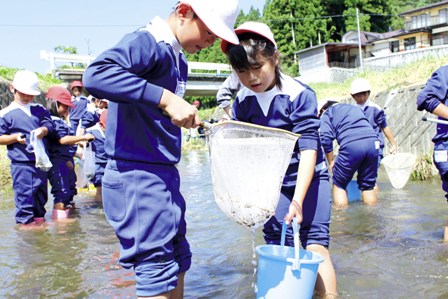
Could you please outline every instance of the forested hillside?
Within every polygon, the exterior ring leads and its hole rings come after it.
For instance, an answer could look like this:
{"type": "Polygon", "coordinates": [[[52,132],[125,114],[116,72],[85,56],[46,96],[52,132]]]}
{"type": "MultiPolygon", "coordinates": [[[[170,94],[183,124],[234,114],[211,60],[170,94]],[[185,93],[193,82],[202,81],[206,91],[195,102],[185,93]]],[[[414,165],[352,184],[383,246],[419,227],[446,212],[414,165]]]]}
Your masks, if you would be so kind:
{"type": "MultiPolygon", "coordinates": [[[[327,1],[317,0],[267,0],[263,10],[252,9],[246,14],[241,11],[236,26],[248,20],[259,20],[269,25],[274,33],[279,49],[283,56],[282,61],[282,69],[293,76],[297,75],[297,65],[294,60],[294,52],[320,43],[341,41],[341,37],[348,31],[357,30],[356,7],[359,11],[360,30],[380,33],[392,30],[402,29],[404,25],[404,19],[398,15],[403,12],[440,1],[419,0],[415,1],[407,0],[331,0],[327,1]]],[[[218,42],[213,47],[203,50],[199,53],[187,56],[189,61],[213,62],[227,62],[221,51],[218,42]]]]}

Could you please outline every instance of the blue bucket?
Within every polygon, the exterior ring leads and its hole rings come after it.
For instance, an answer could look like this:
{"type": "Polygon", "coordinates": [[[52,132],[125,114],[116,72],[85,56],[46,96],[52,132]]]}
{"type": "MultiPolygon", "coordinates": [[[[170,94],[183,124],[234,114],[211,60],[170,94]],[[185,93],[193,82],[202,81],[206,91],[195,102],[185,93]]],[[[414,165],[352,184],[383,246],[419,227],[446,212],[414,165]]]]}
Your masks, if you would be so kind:
{"type": "MultiPolygon", "coordinates": [[[[257,278],[257,298],[272,299],[276,299],[280,298],[285,299],[291,298],[298,299],[308,299],[312,298],[316,281],[319,264],[325,259],[319,254],[307,250],[299,249],[298,238],[298,230],[294,229],[294,239],[295,247],[279,245],[263,245],[255,247],[258,255],[257,278]]],[[[284,244],[284,239],[285,225],[282,232],[282,244],[284,244]]],[[[293,227],[298,225],[296,223],[294,218],[293,227]]]]}
{"type": "Polygon", "coordinates": [[[347,186],[347,190],[348,202],[359,201],[361,200],[361,192],[358,188],[357,181],[353,180],[351,180],[347,186]]]}

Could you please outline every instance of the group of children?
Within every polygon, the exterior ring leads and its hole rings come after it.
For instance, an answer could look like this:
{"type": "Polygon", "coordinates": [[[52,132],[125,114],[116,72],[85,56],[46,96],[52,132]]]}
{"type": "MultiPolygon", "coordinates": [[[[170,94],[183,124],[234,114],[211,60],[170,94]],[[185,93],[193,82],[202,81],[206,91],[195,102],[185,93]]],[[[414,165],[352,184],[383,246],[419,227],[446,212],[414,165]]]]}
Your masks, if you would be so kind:
{"type": "MultiPolygon", "coordinates": [[[[320,265],[316,287],[317,293],[326,298],[337,297],[336,276],[328,249],[330,241],[329,233],[331,206],[329,175],[320,141],[316,94],[309,87],[281,72],[279,65],[280,56],[272,32],[266,24],[250,21],[234,29],[238,8],[237,1],[180,0],[166,20],[156,17],[147,26],[127,35],[115,46],[99,55],[84,72],[83,82],[88,92],[110,100],[105,150],[108,158],[103,178],[103,205],[106,218],[113,228],[121,245],[119,264],[135,271],[137,296],[152,298],[183,298],[185,272],[190,268],[192,255],[186,235],[187,225],[185,218],[186,203],[180,191],[180,177],[176,167],[181,155],[181,128],[197,128],[201,123],[197,108],[183,99],[188,67],[181,48],[192,54],[213,44],[217,38],[221,38],[221,48],[228,58],[242,86],[234,102],[232,112],[233,119],[288,130],[301,135],[286,175],[276,213],[264,226],[263,231],[266,243],[279,244],[283,221],[289,224],[294,217],[301,224],[300,237],[304,248],[321,254],[326,260],[320,265]]],[[[288,228],[286,244],[293,245],[293,231],[288,228]]]]}
{"type": "Polygon", "coordinates": [[[96,186],[101,186],[101,171],[100,167],[104,162],[101,157],[105,137],[96,131],[94,126],[100,126],[100,131],[104,132],[107,113],[103,111],[100,116],[99,110],[89,109],[88,99],[81,95],[82,83],[74,80],[70,86],[73,96],[66,87],[56,86],[49,88],[46,94],[46,106],[32,102],[35,96],[40,94],[37,75],[29,70],[21,70],[15,73],[13,81],[10,85],[10,90],[13,95],[13,100],[8,107],[0,110],[0,144],[7,146],[8,156],[11,161],[11,171],[16,209],[15,220],[24,229],[36,228],[41,227],[45,220],[46,211],[45,206],[48,200],[48,182],[50,183],[53,200],[52,219],[60,221],[66,219],[74,205],[74,197],[77,193],[77,175],[75,171],[75,156],[82,156],[82,148],[90,142],[96,147],[98,160],[97,165],[97,172],[93,181],[96,186]],[[35,162],[45,158],[51,162],[51,168],[42,167],[35,162]],[[76,128],[80,128],[76,134],[76,128]],[[88,132],[84,133],[86,127],[88,132]]]}
{"type": "MultiPolygon", "coordinates": [[[[187,228],[185,217],[186,203],[180,191],[180,177],[176,167],[181,155],[182,128],[197,128],[201,123],[197,108],[184,100],[188,66],[182,50],[192,54],[210,46],[221,37],[221,47],[233,69],[240,89],[228,114],[235,120],[287,130],[301,135],[284,178],[279,203],[275,214],[263,226],[265,243],[279,245],[283,222],[290,224],[294,217],[300,224],[300,238],[303,248],[323,255],[324,261],[319,267],[315,291],[321,298],[334,298],[338,296],[335,271],[330,256],[330,221],[332,202],[329,165],[333,174],[333,196],[340,205],[346,203],[345,187],[358,170],[358,184],[367,202],[376,202],[376,176],[384,145],[381,135],[385,134],[391,143],[391,152],[397,152],[397,145],[381,109],[368,100],[370,93],[369,82],[359,81],[352,86],[351,93],[358,106],[329,102],[319,111],[315,92],[308,86],[282,72],[279,66],[280,54],[269,26],[259,22],[247,22],[234,29],[238,8],[237,0],[180,0],[166,20],[156,17],[149,24],[126,36],[115,46],[98,56],[86,69],[82,82],[74,82],[70,85],[73,95],[57,86],[48,90],[49,109],[30,102],[37,93],[37,79],[27,72],[28,83],[23,84],[18,75],[11,86],[15,102],[0,112],[0,143],[8,146],[18,211],[17,222],[25,224],[41,221],[45,213],[46,191],[46,174],[35,167],[33,154],[25,150],[30,131],[35,130],[37,137],[48,141],[53,166],[50,182],[57,187],[54,191],[57,214],[70,206],[73,199],[73,160],[76,143],[106,138],[104,149],[97,149],[103,156],[99,163],[104,172],[101,180],[104,212],[120,243],[120,264],[126,268],[134,268],[138,297],[179,299],[183,297],[184,277],[191,265],[192,252],[186,236],[187,228]],[[95,122],[95,114],[83,119],[81,110],[88,111],[88,100],[80,95],[83,82],[89,94],[110,99],[108,111],[101,114],[98,129],[85,129],[95,122]],[[338,157],[334,160],[332,143],[336,138],[340,146],[338,157]],[[64,121],[69,112],[70,125],[64,121]],[[109,116],[106,127],[103,115],[109,116]],[[80,127],[77,135],[73,129],[80,127]]],[[[285,244],[293,246],[293,232],[289,227],[285,244]]],[[[223,107],[229,107],[229,101],[223,101],[223,107]]]]}
{"type": "Polygon", "coordinates": [[[384,156],[385,135],[390,144],[389,151],[392,155],[398,152],[398,146],[394,136],[387,122],[384,110],[378,105],[370,100],[371,87],[368,81],[362,78],[357,78],[351,83],[350,94],[356,103],[354,105],[340,103],[334,100],[322,101],[319,110],[319,116],[321,120],[320,131],[321,141],[332,173],[333,193],[333,202],[336,207],[347,207],[348,201],[347,186],[357,172],[357,185],[361,191],[363,203],[374,205],[377,201],[378,188],[376,181],[379,167],[384,156]],[[333,154],[333,143],[335,139],[339,146],[337,157],[333,154]]]}

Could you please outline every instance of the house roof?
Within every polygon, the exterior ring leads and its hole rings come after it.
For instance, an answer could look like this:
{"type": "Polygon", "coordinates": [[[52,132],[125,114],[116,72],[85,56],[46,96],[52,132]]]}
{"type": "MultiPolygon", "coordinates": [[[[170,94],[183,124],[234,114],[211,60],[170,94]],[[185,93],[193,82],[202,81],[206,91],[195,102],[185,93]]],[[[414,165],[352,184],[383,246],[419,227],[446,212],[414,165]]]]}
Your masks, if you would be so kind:
{"type": "MultiPolygon", "coordinates": [[[[361,45],[365,46],[365,45],[374,43],[375,42],[379,40],[383,40],[393,38],[405,34],[405,30],[403,29],[399,29],[399,30],[384,32],[385,33],[367,32],[362,31],[360,32],[361,38],[361,45]]],[[[345,40],[347,36],[349,36],[356,32],[357,35],[357,31],[351,30],[353,31],[349,31],[345,34],[344,35],[342,39],[345,40]]]]}
{"type": "Polygon", "coordinates": [[[399,16],[403,16],[409,14],[410,14],[421,11],[432,8],[440,6],[443,6],[448,4],[448,0],[444,0],[446,1],[441,1],[436,3],[430,4],[422,7],[416,8],[412,10],[407,11],[399,14],[399,16]]]}
{"type": "Polygon", "coordinates": [[[331,50],[347,48],[354,48],[358,47],[358,44],[354,43],[343,43],[333,42],[329,42],[327,43],[321,44],[311,47],[310,47],[294,52],[296,54],[300,54],[312,50],[325,47],[326,49],[331,50]]]}

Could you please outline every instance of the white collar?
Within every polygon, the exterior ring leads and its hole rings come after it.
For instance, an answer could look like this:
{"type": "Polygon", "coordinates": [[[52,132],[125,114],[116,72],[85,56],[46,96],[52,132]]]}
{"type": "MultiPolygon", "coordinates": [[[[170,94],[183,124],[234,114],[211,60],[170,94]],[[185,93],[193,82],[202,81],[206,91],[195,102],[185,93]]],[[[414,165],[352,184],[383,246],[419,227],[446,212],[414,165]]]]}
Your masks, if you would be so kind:
{"type": "Polygon", "coordinates": [[[152,34],[157,42],[165,42],[171,46],[175,54],[177,65],[179,65],[178,61],[179,59],[179,53],[181,52],[182,48],[173,33],[168,23],[164,20],[159,17],[155,17],[145,26],[147,27],[140,29],[147,31],[152,34]]]}
{"type": "Polygon", "coordinates": [[[31,116],[31,113],[30,108],[32,105],[32,103],[31,102],[25,105],[23,105],[17,102],[14,101],[10,104],[12,109],[13,108],[14,108],[22,110],[24,112],[29,116],[31,116]]]}

